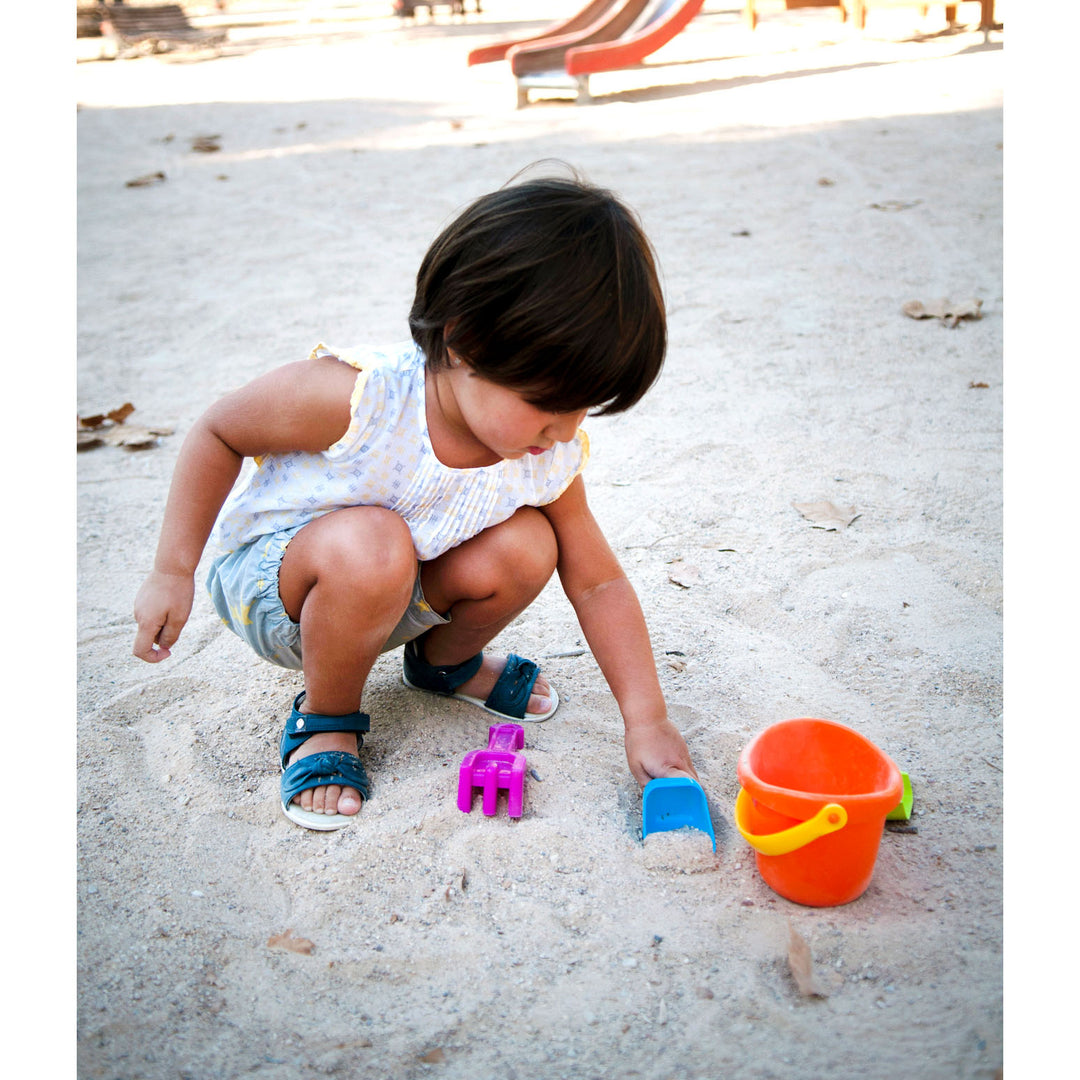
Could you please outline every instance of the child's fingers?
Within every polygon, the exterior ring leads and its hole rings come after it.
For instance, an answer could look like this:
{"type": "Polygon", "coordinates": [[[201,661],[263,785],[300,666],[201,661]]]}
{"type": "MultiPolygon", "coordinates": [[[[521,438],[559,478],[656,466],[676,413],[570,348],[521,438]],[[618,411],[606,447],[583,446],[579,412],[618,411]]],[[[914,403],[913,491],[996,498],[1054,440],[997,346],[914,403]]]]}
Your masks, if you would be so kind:
{"type": "Polygon", "coordinates": [[[168,658],[171,654],[171,647],[179,636],[179,631],[170,631],[168,621],[165,626],[145,625],[140,625],[133,647],[133,655],[150,663],[155,663],[168,658]]]}
{"type": "Polygon", "coordinates": [[[155,647],[152,631],[140,629],[137,633],[132,652],[134,656],[148,662],[154,663],[166,658],[168,654],[168,649],[163,656],[160,649],[155,647]]]}
{"type": "Polygon", "coordinates": [[[631,761],[630,765],[631,771],[640,787],[644,788],[651,779],[674,777],[683,777],[695,780],[700,780],[692,764],[685,765],[665,764],[657,767],[656,763],[643,763],[631,761]]]}
{"type": "Polygon", "coordinates": [[[682,777],[697,780],[699,779],[696,773],[691,766],[689,770],[679,767],[671,768],[662,775],[666,777],[682,777]]]}
{"type": "Polygon", "coordinates": [[[155,642],[159,647],[159,651],[163,651],[168,655],[170,649],[175,644],[179,637],[185,621],[169,616],[155,638],[155,642]]]}
{"type": "Polygon", "coordinates": [[[185,576],[153,573],[146,580],[136,596],[133,613],[138,628],[132,654],[146,662],[155,663],[168,658],[172,646],[176,643],[191,611],[194,589],[193,582],[185,576]]]}

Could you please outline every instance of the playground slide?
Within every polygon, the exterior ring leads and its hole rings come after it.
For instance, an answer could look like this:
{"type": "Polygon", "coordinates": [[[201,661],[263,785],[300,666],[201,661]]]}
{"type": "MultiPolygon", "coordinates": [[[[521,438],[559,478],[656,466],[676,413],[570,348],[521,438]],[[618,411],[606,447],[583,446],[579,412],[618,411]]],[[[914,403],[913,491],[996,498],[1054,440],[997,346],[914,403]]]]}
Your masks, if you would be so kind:
{"type": "Polygon", "coordinates": [[[565,57],[565,70],[569,75],[582,76],[597,72],[614,70],[637,64],[681,32],[700,10],[705,0],[660,0],[656,5],[652,5],[625,35],[614,41],[577,45],[568,50],[565,57]]]}
{"type": "Polygon", "coordinates": [[[468,66],[501,60],[505,58],[508,51],[515,46],[539,42],[543,40],[566,35],[576,34],[587,29],[617,4],[620,0],[591,0],[588,4],[573,16],[567,19],[549,26],[531,37],[506,40],[494,43],[471,50],[468,55],[468,66]]]}
{"type": "Polygon", "coordinates": [[[616,41],[635,26],[645,10],[659,0],[617,0],[591,24],[581,30],[543,38],[536,42],[516,45],[507,50],[506,56],[516,77],[556,71],[565,72],[564,63],[567,52],[573,48],[616,41]]]}

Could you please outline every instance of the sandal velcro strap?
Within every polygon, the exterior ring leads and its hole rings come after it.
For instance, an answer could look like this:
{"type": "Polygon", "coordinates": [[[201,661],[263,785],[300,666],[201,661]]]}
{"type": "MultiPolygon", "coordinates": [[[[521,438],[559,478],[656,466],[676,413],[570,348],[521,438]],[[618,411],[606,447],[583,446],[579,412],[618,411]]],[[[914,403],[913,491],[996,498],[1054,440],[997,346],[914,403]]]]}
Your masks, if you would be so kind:
{"type": "Polygon", "coordinates": [[[462,685],[474,676],[481,666],[483,658],[482,652],[458,664],[450,665],[430,665],[421,656],[420,638],[409,640],[405,647],[403,659],[404,671],[408,683],[423,690],[446,695],[451,695],[462,685]]]}
{"type": "Polygon", "coordinates": [[[280,751],[283,768],[289,755],[309,737],[317,733],[340,732],[356,734],[358,747],[362,745],[364,733],[370,732],[370,717],[365,713],[357,711],[352,713],[335,716],[313,713],[300,713],[299,708],[305,696],[305,692],[301,692],[294,701],[292,711],[281,738],[280,751]]]}
{"type": "Polygon", "coordinates": [[[281,778],[281,797],[283,807],[287,807],[294,797],[305,790],[333,785],[355,788],[365,801],[369,796],[369,781],[362,764],[357,756],[341,751],[325,751],[308,755],[288,766],[281,778]]]}
{"type": "Polygon", "coordinates": [[[532,661],[512,653],[507,656],[505,666],[484,704],[487,708],[500,714],[520,718],[524,717],[531,693],[539,673],[539,667],[532,661]]]}

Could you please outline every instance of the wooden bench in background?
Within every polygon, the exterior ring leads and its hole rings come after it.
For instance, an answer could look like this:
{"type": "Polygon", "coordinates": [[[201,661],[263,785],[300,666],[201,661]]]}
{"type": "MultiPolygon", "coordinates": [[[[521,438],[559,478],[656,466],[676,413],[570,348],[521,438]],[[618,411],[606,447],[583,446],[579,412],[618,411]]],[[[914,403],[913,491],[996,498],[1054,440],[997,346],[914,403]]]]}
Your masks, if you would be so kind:
{"type": "Polygon", "coordinates": [[[203,29],[192,26],[180,4],[168,4],[149,6],[122,4],[110,4],[101,6],[101,28],[102,34],[115,40],[118,55],[138,51],[165,51],[177,46],[203,48],[217,47],[227,39],[227,31],[203,29]]]}

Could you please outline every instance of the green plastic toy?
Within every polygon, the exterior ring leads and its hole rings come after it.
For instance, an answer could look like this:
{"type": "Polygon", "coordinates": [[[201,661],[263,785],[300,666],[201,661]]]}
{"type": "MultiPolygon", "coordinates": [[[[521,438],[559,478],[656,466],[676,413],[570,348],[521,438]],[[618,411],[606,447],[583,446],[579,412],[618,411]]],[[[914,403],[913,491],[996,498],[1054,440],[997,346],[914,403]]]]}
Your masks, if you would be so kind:
{"type": "Polygon", "coordinates": [[[913,793],[910,779],[908,773],[901,773],[903,785],[903,792],[901,802],[891,811],[886,815],[886,820],[909,821],[913,805],[913,793]]]}

